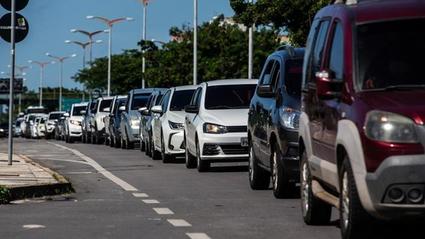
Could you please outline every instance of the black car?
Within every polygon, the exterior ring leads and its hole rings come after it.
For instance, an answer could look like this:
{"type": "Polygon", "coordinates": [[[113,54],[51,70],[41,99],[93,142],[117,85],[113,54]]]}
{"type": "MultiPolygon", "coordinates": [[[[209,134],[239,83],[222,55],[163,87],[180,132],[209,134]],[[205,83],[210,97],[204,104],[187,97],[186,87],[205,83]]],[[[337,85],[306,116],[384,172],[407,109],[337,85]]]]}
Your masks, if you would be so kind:
{"type": "Polygon", "coordinates": [[[121,119],[121,113],[123,112],[118,109],[122,106],[125,106],[127,102],[127,96],[115,96],[112,103],[111,111],[109,115],[109,123],[108,128],[109,126],[109,146],[114,147],[118,148],[122,146],[120,144],[121,140],[120,141],[121,133],[120,129],[121,119]]]}
{"type": "Polygon", "coordinates": [[[248,129],[250,153],[249,166],[249,179],[251,188],[256,190],[267,189],[272,179],[273,191],[276,198],[286,197],[295,193],[295,187],[299,180],[298,135],[299,119],[300,115],[302,70],[304,53],[304,49],[288,47],[282,47],[268,57],[263,70],[256,91],[251,101],[248,119],[248,129]]]}
{"type": "Polygon", "coordinates": [[[147,156],[151,156],[151,150],[152,128],[152,119],[151,108],[154,106],[159,105],[164,94],[167,90],[168,89],[156,89],[149,98],[146,109],[141,112],[140,133],[140,139],[141,151],[145,151],[147,156]]]}

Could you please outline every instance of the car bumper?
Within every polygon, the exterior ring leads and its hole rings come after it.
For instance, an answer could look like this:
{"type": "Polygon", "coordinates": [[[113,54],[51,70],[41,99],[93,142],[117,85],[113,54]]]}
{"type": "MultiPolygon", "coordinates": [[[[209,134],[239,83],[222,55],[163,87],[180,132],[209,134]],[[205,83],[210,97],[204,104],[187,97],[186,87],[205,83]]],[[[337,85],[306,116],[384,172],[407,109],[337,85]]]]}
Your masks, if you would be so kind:
{"type": "Polygon", "coordinates": [[[165,153],[174,155],[179,154],[184,154],[185,152],[184,137],[184,133],[181,129],[181,131],[176,131],[171,131],[168,137],[168,146],[165,153]]]}
{"type": "Polygon", "coordinates": [[[77,125],[69,124],[69,136],[72,137],[81,137],[82,135],[82,129],[80,125],[77,125]]]}
{"type": "Polygon", "coordinates": [[[50,134],[54,131],[55,127],[53,126],[47,126],[46,129],[47,131],[45,132],[50,134]]]}
{"type": "Polygon", "coordinates": [[[128,130],[131,131],[127,133],[129,133],[128,137],[130,142],[139,142],[140,138],[139,129],[139,127],[132,127],[128,130]]]}
{"type": "Polygon", "coordinates": [[[404,156],[393,156],[386,159],[374,173],[368,173],[366,177],[366,181],[369,195],[374,206],[375,211],[371,213],[383,218],[392,219],[396,219],[414,216],[425,216],[425,206],[424,202],[425,186],[425,155],[408,155],[404,156]],[[400,189],[403,195],[403,199],[394,201],[390,196],[390,191],[393,189],[400,189]],[[418,189],[422,196],[421,196],[420,200],[414,201],[408,195],[412,189],[418,189]]]}
{"type": "Polygon", "coordinates": [[[228,133],[226,134],[204,134],[200,139],[200,150],[202,160],[220,162],[236,162],[247,161],[249,156],[249,151],[247,145],[242,145],[242,139],[247,139],[247,133],[228,133]]]}

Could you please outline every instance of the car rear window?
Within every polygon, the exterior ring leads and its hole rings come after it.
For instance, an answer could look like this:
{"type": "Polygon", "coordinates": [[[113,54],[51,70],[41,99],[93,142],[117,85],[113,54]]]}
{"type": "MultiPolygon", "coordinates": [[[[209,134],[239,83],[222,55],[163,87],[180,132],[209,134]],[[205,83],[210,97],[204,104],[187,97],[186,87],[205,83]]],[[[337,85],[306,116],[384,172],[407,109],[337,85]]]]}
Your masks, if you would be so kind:
{"type": "Polygon", "coordinates": [[[146,105],[148,101],[151,94],[137,94],[133,96],[133,100],[131,106],[131,110],[138,110],[140,108],[148,106],[146,105]]]}
{"type": "Polygon", "coordinates": [[[183,110],[185,106],[190,104],[191,99],[195,90],[194,89],[192,90],[187,90],[175,91],[172,98],[170,106],[170,111],[179,111],[183,110]]]}
{"type": "Polygon", "coordinates": [[[245,109],[249,108],[250,101],[255,91],[256,85],[252,84],[247,84],[245,85],[234,85],[212,86],[208,87],[206,91],[205,102],[205,108],[208,110],[237,109],[245,109]]]}
{"type": "Polygon", "coordinates": [[[53,113],[55,114],[50,114],[49,116],[49,120],[54,120],[58,119],[63,115],[60,113],[53,113]]]}
{"type": "Polygon", "coordinates": [[[425,55],[425,19],[411,19],[407,20],[399,20],[365,24],[357,26],[357,60],[358,74],[357,85],[359,89],[366,90],[370,90],[383,89],[394,86],[406,86],[425,85],[425,80],[422,69],[423,67],[423,61],[418,59],[425,55]]]}

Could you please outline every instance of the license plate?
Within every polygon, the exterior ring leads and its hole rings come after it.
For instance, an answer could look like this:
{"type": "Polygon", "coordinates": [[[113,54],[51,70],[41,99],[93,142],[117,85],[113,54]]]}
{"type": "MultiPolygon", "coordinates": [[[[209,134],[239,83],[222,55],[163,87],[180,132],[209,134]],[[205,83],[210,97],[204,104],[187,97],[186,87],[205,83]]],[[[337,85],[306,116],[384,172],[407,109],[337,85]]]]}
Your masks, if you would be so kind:
{"type": "Polygon", "coordinates": [[[248,142],[248,138],[246,136],[245,138],[241,138],[241,146],[244,147],[248,147],[249,146],[248,142]]]}

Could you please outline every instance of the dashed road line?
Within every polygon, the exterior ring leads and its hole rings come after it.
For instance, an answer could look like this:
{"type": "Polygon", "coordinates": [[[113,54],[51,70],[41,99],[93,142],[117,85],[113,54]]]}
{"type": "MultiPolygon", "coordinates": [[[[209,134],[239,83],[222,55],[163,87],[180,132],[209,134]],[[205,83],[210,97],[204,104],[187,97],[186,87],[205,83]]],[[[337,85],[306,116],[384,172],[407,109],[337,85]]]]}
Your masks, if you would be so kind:
{"type": "Polygon", "coordinates": [[[148,194],[144,193],[133,193],[133,196],[137,198],[148,198],[149,197],[148,194]]]}
{"type": "Polygon", "coordinates": [[[207,234],[203,233],[186,233],[187,236],[192,239],[211,239],[207,234]]]}
{"type": "Polygon", "coordinates": [[[146,204],[159,204],[159,201],[154,199],[144,199],[146,200],[141,200],[146,204]]]}
{"type": "Polygon", "coordinates": [[[167,219],[168,222],[175,227],[191,227],[192,225],[186,221],[182,219],[167,219]]]}
{"type": "Polygon", "coordinates": [[[105,169],[99,164],[94,160],[78,151],[79,150],[72,149],[61,145],[48,142],[50,144],[63,149],[70,151],[75,155],[79,157],[95,169],[100,173],[102,174],[107,178],[122,188],[126,191],[131,191],[135,192],[139,190],[138,189],[119,178],[105,169]]]}
{"type": "Polygon", "coordinates": [[[22,228],[27,229],[40,229],[45,228],[47,227],[43,225],[33,224],[26,224],[28,225],[23,225],[22,228]]]}
{"type": "Polygon", "coordinates": [[[153,208],[153,209],[157,214],[162,215],[172,215],[175,213],[168,208],[153,208]]]}

